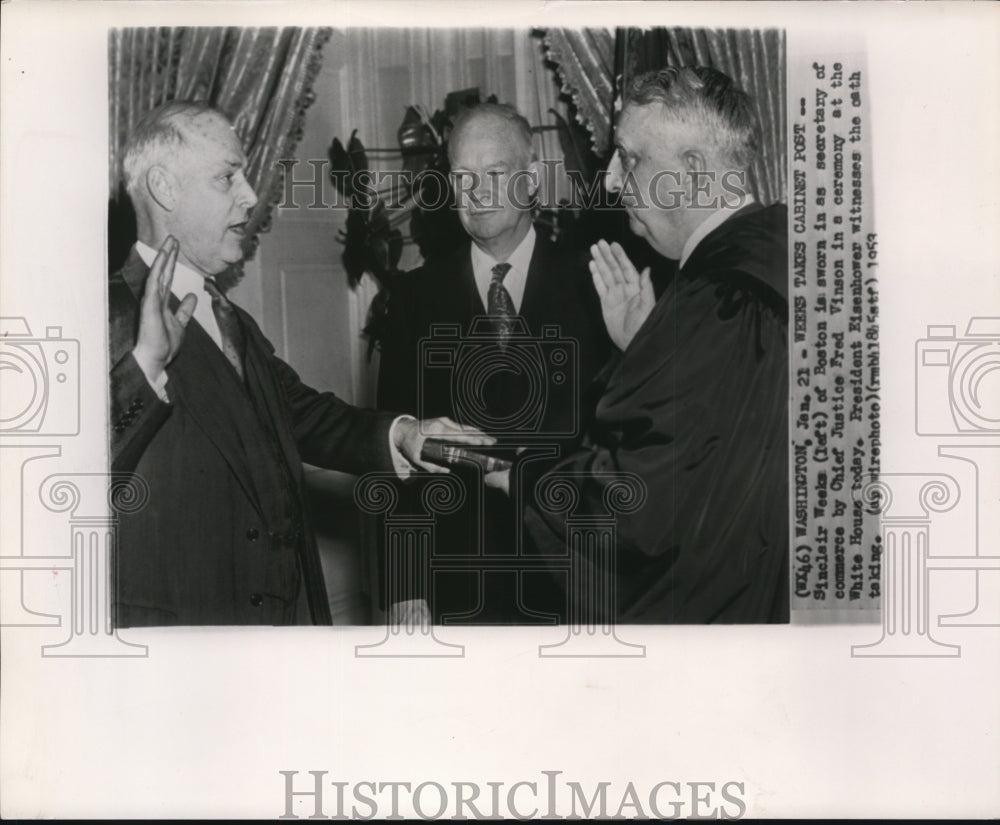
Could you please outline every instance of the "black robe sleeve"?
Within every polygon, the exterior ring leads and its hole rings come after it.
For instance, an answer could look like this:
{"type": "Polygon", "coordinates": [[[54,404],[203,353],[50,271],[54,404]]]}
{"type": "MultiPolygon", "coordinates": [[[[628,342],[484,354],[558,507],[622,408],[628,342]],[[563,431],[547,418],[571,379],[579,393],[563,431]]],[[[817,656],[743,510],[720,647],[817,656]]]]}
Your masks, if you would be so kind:
{"type": "Polygon", "coordinates": [[[614,357],[602,376],[606,383],[586,445],[541,476],[527,464],[516,494],[522,498],[528,543],[558,566],[566,564],[566,515],[544,508],[537,483],[568,477],[579,498],[570,514],[606,513],[605,489],[619,473],[631,473],[641,479],[646,502],[632,513],[617,514],[616,569],[594,569],[591,556],[573,550],[568,564],[588,568],[569,577],[571,602],[588,617],[633,622],[779,622],[787,619],[787,310],[781,298],[728,258],[719,267],[703,266],[694,278],[680,274],[667,289],[625,352],[614,357]],[[614,618],[602,614],[607,609],[585,603],[594,576],[612,576],[617,605],[614,618]]]}

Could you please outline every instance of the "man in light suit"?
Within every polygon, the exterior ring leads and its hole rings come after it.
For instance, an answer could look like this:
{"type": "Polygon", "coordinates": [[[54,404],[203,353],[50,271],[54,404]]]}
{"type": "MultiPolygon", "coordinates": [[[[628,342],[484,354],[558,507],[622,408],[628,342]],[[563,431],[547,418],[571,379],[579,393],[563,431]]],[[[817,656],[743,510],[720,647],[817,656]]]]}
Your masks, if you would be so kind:
{"type": "MultiPolygon", "coordinates": [[[[545,442],[564,452],[579,442],[591,405],[585,398],[591,377],[606,359],[610,346],[601,319],[599,305],[583,261],[534,230],[531,203],[540,182],[529,123],[509,105],[482,104],[459,111],[449,137],[448,150],[459,218],[470,239],[453,253],[405,274],[389,301],[389,333],[383,341],[379,375],[378,407],[450,418],[475,425],[512,444],[545,442]],[[464,347],[475,354],[453,370],[439,369],[421,358],[421,343],[440,349],[464,347]],[[532,380],[532,365],[518,359],[536,354],[544,361],[561,349],[567,354],[566,362],[546,362],[532,380]],[[440,340],[433,328],[452,327],[458,333],[452,342],[440,340]],[[513,337],[505,350],[500,340],[507,329],[513,337]],[[515,342],[538,341],[536,351],[515,342]],[[468,366],[468,381],[454,380],[468,366]],[[474,369],[474,358],[484,369],[474,369]]],[[[544,591],[552,585],[544,574],[519,571],[516,515],[507,498],[495,490],[480,491],[481,480],[472,472],[464,475],[471,502],[458,515],[438,519],[436,564],[428,595],[434,621],[503,624],[541,620],[532,614],[559,615],[561,606],[544,591]],[[471,513],[480,495],[484,524],[471,513]],[[446,555],[468,557],[451,565],[446,555]]]]}
{"type": "Polygon", "coordinates": [[[149,487],[150,503],[139,512],[121,517],[114,563],[114,620],[117,627],[156,625],[329,624],[331,620],[318,552],[304,512],[302,462],[353,473],[393,469],[404,478],[415,468],[440,471],[419,458],[427,433],[479,445],[491,439],[443,419],[427,422],[352,407],[333,395],[304,386],[292,368],[280,360],[253,320],[225,297],[213,278],[241,259],[246,224],[257,197],[244,175],[246,158],[229,120],[206,104],[177,101],[156,108],[139,123],[126,148],[123,174],[137,215],[137,242],[125,266],[109,280],[109,332],[112,470],[136,472],[149,487]]]}

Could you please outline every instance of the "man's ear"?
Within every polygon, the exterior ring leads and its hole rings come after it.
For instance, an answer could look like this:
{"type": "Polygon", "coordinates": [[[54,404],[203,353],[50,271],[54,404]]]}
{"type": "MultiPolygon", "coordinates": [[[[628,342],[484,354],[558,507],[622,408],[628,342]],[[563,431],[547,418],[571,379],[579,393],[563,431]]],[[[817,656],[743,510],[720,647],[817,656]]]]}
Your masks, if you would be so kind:
{"type": "Polygon", "coordinates": [[[165,211],[173,211],[179,198],[179,183],[176,178],[169,170],[162,166],[157,165],[152,167],[147,171],[145,181],[147,190],[154,201],[165,211]]]}
{"type": "Polygon", "coordinates": [[[699,149],[688,149],[683,151],[681,157],[683,165],[684,171],[689,174],[696,174],[705,172],[708,168],[707,161],[704,154],[699,149]]]}
{"type": "Polygon", "coordinates": [[[536,159],[530,162],[527,168],[530,173],[529,195],[534,198],[541,186],[543,170],[542,164],[536,159]]]}
{"type": "Polygon", "coordinates": [[[691,205],[702,205],[711,192],[714,181],[709,178],[708,165],[704,154],[699,149],[687,149],[682,152],[681,161],[686,180],[685,191],[691,205]]]}

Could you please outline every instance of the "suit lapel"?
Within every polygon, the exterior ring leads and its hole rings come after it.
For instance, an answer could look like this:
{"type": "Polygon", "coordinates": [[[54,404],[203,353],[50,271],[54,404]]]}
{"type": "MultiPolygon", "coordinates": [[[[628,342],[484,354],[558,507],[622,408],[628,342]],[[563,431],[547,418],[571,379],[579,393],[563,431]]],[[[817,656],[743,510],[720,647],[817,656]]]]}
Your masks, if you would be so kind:
{"type": "MultiPolygon", "coordinates": [[[[250,404],[232,368],[214,342],[196,320],[189,321],[179,352],[167,369],[168,379],[167,391],[173,403],[182,405],[227,462],[238,482],[258,512],[262,512],[259,495],[253,483],[253,476],[235,426],[226,412],[225,398],[232,398],[231,405],[250,404]]],[[[146,279],[149,271],[134,247],[122,271],[122,276],[140,306],[146,279]]],[[[177,311],[180,301],[172,294],[169,300],[170,311],[177,311]]]]}
{"type": "MultiPolygon", "coordinates": [[[[280,385],[273,370],[265,368],[269,349],[267,344],[255,324],[251,322],[245,311],[234,305],[242,325],[247,347],[245,362],[248,383],[257,385],[260,389],[257,395],[268,422],[261,422],[264,427],[274,422],[281,422],[285,417],[279,400],[283,395],[283,389],[280,385]]],[[[272,426],[273,430],[285,462],[295,478],[298,474],[296,469],[301,467],[301,459],[289,428],[285,426],[272,426]]]]}
{"type": "Polygon", "coordinates": [[[146,279],[150,270],[143,261],[134,245],[121,271],[121,275],[137,302],[140,306],[146,279]]]}
{"type": "Polygon", "coordinates": [[[478,289],[472,264],[471,249],[471,242],[463,248],[459,266],[460,278],[463,289],[461,295],[465,305],[463,314],[470,318],[487,315],[487,309],[484,305],[478,289]]]}
{"type": "Polygon", "coordinates": [[[530,329],[534,330],[536,326],[533,322],[535,321],[536,308],[540,306],[552,306],[552,302],[545,302],[544,297],[547,286],[547,279],[545,275],[547,268],[548,250],[546,242],[536,234],[536,238],[525,283],[519,314],[524,317],[530,329]]]}

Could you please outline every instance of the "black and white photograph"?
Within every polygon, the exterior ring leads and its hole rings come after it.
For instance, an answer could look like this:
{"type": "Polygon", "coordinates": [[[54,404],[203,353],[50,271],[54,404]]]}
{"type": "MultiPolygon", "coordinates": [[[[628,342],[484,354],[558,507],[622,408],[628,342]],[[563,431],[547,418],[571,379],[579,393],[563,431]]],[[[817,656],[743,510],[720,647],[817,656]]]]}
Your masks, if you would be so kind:
{"type": "Polygon", "coordinates": [[[999,219],[1000,17],[987,3],[781,3],[133,2],[3,3],[0,158],[0,814],[12,818],[446,819],[996,817],[1000,610],[1000,368],[1000,259],[988,238],[999,219]],[[973,173],[943,172],[944,147],[973,173]]]}
{"type": "Polygon", "coordinates": [[[111,470],[134,475],[150,501],[120,519],[113,570],[115,626],[371,623],[378,620],[476,624],[757,623],[788,621],[787,346],[788,310],[784,34],[777,30],[232,29],[118,29],[109,33],[110,137],[109,315],[111,470]],[[343,346],[352,303],[365,318],[363,345],[343,346]],[[227,295],[232,285],[254,305],[250,314],[227,295]],[[364,510],[381,516],[362,533],[364,510]]]}

